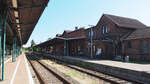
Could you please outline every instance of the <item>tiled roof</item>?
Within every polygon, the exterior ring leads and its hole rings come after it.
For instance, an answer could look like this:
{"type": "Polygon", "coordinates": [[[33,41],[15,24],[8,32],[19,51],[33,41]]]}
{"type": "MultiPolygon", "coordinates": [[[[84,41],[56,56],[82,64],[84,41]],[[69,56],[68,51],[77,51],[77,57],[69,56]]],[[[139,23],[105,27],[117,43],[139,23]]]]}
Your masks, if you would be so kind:
{"type": "Polygon", "coordinates": [[[150,28],[144,28],[142,29],[138,29],[136,30],[127,37],[126,40],[127,40],[139,39],[150,38],[150,28]]]}
{"type": "Polygon", "coordinates": [[[135,19],[134,19],[123,17],[113,15],[105,14],[103,15],[105,16],[112,21],[117,25],[120,27],[130,28],[141,29],[139,28],[144,28],[147,26],[145,25],[141,22],[135,19]]]}
{"type": "Polygon", "coordinates": [[[78,31],[85,30],[84,28],[80,28],[73,31],[68,32],[70,33],[78,31]]]}
{"type": "Polygon", "coordinates": [[[66,30],[63,32],[69,33],[73,31],[70,30],[66,30]]]}
{"type": "Polygon", "coordinates": [[[75,40],[86,39],[86,37],[84,36],[79,37],[69,38],[58,37],[55,37],[55,39],[68,40],[75,40]]]}

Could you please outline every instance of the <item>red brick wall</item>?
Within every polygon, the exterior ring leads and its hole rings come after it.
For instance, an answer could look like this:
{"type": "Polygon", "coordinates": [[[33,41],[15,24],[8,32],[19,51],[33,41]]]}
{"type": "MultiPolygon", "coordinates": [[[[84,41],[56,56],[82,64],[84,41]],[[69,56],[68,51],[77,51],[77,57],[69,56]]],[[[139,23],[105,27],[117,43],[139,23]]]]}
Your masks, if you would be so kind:
{"type": "Polygon", "coordinates": [[[119,27],[111,21],[111,20],[104,16],[102,16],[102,17],[99,22],[98,22],[96,27],[94,29],[95,34],[94,32],[94,38],[99,39],[103,37],[102,33],[101,32],[102,27],[103,25],[107,25],[108,29],[108,34],[111,33],[117,33],[128,34],[126,33],[131,32],[135,29],[127,28],[123,28],[119,27]]]}
{"type": "MultiPolygon", "coordinates": [[[[113,48],[112,43],[108,42],[95,42],[96,50],[95,51],[97,51],[98,48],[101,48],[102,50],[102,57],[99,58],[109,59],[112,59],[113,57],[113,48]]],[[[96,56],[96,52],[95,52],[95,53],[96,56]]]]}
{"type": "Polygon", "coordinates": [[[63,43],[59,43],[55,44],[55,51],[56,55],[59,55],[64,56],[64,43],[62,42],[63,43]]]}
{"type": "Polygon", "coordinates": [[[139,39],[137,40],[129,40],[124,42],[125,46],[125,51],[126,55],[129,55],[131,59],[138,60],[150,60],[150,39],[139,39]],[[142,51],[142,43],[141,45],[142,40],[144,40],[148,42],[148,53],[143,54],[141,51],[142,51]],[[131,42],[132,47],[130,48],[128,48],[128,42],[131,42]]]}
{"type": "Polygon", "coordinates": [[[80,56],[80,51],[81,51],[85,54],[82,56],[86,56],[86,48],[87,44],[86,46],[86,40],[84,39],[82,40],[72,40],[68,42],[69,48],[68,46],[69,51],[67,52],[69,52],[69,56],[80,56]]]}
{"type": "Polygon", "coordinates": [[[85,36],[85,29],[81,28],[82,29],[78,29],[68,33],[64,32],[62,36],[60,37],[68,38],[72,38],[85,36]]]}
{"type": "Polygon", "coordinates": [[[97,31],[94,35],[94,37],[100,39],[102,36],[103,38],[101,31],[103,25],[107,25],[109,34],[111,32],[116,32],[116,28],[117,29],[115,24],[107,18],[103,16],[102,17],[99,22],[98,22],[96,27],[95,30],[96,31],[97,31]]]}

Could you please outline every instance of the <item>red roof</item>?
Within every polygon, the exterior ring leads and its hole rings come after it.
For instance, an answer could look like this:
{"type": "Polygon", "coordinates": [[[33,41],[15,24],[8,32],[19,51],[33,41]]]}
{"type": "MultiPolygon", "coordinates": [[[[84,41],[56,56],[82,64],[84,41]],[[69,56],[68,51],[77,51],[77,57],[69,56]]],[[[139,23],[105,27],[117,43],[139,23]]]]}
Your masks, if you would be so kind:
{"type": "Polygon", "coordinates": [[[127,37],[126,40],[127,40],[139,39],[150,38],[150,28],[144,28],[142,29],[138,29],[136,30],[127,37]]]}
{"type": "Polygon", "coordinates": [[[69,33],[73,31],[70,30],[66,30],[63,32],[69,33]]]}
{"type": "Polygon", "coordinates": [[[106,17],[109,19],[113,22],[118,26],[121,27],[130,28],[139,29],[147,27],[146,25],[139,21],[135,19],[123,17],[112,15],[106,14],[102,15],[106,17]]]}

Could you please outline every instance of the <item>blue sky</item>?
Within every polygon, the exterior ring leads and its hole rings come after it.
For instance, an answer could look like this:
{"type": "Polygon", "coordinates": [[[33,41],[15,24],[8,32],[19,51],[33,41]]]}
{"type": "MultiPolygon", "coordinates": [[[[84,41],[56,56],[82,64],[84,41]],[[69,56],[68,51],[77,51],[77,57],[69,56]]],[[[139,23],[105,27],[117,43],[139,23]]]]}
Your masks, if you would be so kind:
{"type": "Polygon", "coordinates": [[[36,26],[28,42],[24,47],[27,47],[31,45],[31,40],[33,40],[38,44],[42,42],[47,40],[49,37],[54,38],[56,34],[61,33],[59,34],[63,33],[64,30],[74,30],[75,26],[82,27],[88,27],[88,25],[96,25],[102,15],[102,14],[106,13],[107,14],[111,14],[125,17],[134,18],[139,20],[148,26],[150,26],[150,5],[150,0],[50,0],[50,1],[44,12],[36,26]]]}

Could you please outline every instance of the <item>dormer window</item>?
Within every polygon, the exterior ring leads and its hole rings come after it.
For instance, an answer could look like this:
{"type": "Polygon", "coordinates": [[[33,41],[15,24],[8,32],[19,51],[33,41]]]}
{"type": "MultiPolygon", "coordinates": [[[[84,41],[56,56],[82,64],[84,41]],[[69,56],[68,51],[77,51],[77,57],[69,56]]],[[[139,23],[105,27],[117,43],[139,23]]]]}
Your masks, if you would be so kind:
{"type": "Polygon", "coordinates": [[[103,35],[106,33],[108,33],[108,26],[106,25],[104,26],[103,24],[102,29],[103,30],[101,30],[103,35]]]}

